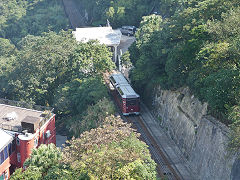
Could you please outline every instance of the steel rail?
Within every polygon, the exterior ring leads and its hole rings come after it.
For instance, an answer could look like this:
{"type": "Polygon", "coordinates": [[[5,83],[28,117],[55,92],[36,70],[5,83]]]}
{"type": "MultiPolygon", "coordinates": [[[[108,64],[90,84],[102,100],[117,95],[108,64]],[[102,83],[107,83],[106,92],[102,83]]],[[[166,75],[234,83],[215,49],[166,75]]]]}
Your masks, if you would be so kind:
{"type": "Polygon", "coordinates": [[[143,122],[142,117],[140,116],[129,116],[127,117],[122,117],[125,118],[129,123],[133,124],[133,127],[138,130],[138,131],[141,135],[141,137],[149,147],[150,153],[151,153],[153,158],[157,164],[157,171],[160,177],[166,178],[169,180],[181,180],[180,176],[176,173],[175,169],[170,164],[168,159],[163,152],[156,141],[147,128],[143,122]]]}

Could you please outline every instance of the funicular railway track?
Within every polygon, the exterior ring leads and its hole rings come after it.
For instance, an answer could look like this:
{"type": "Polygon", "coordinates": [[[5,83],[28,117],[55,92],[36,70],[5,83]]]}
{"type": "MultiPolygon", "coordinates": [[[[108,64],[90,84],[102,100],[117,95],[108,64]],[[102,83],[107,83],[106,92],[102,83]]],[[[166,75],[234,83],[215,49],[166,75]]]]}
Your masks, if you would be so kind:
{"type": "Polygon", "coordinates": [[[122,116],[122,117],[126,122],[131,123],[133,128],[137,130],[141,135],[140,137],[149,147],[149,149],[153,159],[154,159],[157,164],[157,170],[158,174],[161,178],[165,178],[169,180],[182,180],[183,178],[176,171],[171,165],[168,159],[163,152],[156,141],[152,136],[151,134],[145,125],[141,116],[122,116]]]}
{"type": "MultiPolygon", "coordinates": [[[[144,122],[147,119],[143,119],[143,116],[139,115],[132,115],[124,116],[123,110],[125,113],[126,111],[127,110],[122,107],[127,104],[126,103],[121,104],[121,102],[122,98],[119,99],[120,96],[116,94],[121,93],[117,90],[118,84],[122,84],[126,83],[123,78],[119,78],[119,75],[113,75],[109,78],[110,77],[105,77],[105,81],[109,86],[109,92],[112,96],[114,100],[116,106],[119,111],[119,115],[120,113],[122,118],[125,122],[131,123],[132,127],[138,131],[141,134],[140,139],[144,141],[148,146],[153,159],[154,159],[157,164],[157,172],[159,176],[160,177],[164,179],[171,180],[182,180],[183,178],[175,166],[175,170],[170,163],[171,161],[167,154],[166,154],[162,151],[164,151],[154,138],[150,131],[146,126],[144,122]],[[113,85],[114,88],[111,88],[111,84],[113,85]],[[110,83],[109,81],[110,78],[110,83]]],[[[128,110],[131,109],[128,105],[128,110]]],[[[130,112],[130,114],[134,113],[136,112],[130,112]]],[[[143,110],[142,113],[146,113],[143,110]]]]}
{"type": "MultiPolygon", "coordinates": [[[[157,170],[159,177],[170,180],[183,180],[182,176],[178,173],[176,171],[171,165],[168,159],[163,152],[156,141],[151,134],[148,129],[145,125],[141,116],[122,116],[122,119],[132,124],[133,128],[137,129],[137,130],[141,135],[140,139],[141,138],[149,147],[150,152],[153,158],[157,164],[157,170]]],[[[72,28],[81,27],[85,26],[84,17],[81,16],[75,5],[73,0],[62,0],[63,2],[64,8],[67,15],[71,24],[72,28]]],[[[105,78],[106,83],[109,84],[108,78],[105,78]]]]}

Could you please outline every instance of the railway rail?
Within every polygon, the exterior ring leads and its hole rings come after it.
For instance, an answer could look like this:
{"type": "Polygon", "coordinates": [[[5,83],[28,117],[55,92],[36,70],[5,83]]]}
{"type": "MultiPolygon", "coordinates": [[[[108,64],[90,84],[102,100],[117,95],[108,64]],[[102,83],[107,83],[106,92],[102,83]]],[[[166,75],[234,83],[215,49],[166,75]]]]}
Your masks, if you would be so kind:
{"type": "Polygon", "coordinates": [[[153,159],[154,159],[157,164],[157,170],[158,174],[161,178],[165,178],[169,180],[182,180],[183,178],[177,170],[176,170],[172,167],[170,162],[164,153],[161,149],[156,141],[152,136],[148,129],[145,125],[141,116],[122,116],[123,119],[128,122],[132,124],[133,128],[137,129],[137,131],[141,134],[140,138],[149,146],[149,149],[153,159]]]}
{"type": "MultiPolygon", "coordinates": [[[[182,180],[184,179],[181,174],[178,170],[174,165],[166,153],[165,154],[163,149],[157,142],[150,132],[148,127],[146,127],[146,123],[144,123],[145,119],[141,115],[137,116],[136,115],[124,116],[122,115],[122,111],[120,111],[119,107],[116,103],[116,101],[114,101],[116,106],[119,111],[119,113],[124,121],[132,124],[132,127],[138,131],[141,135],[140,134],[140,139],[144,141],[149,147],[150,152],[153,158],[157,164],[157,172],[159,176],[160,177],[164,179],[171,180],[182,180]]],[[[108,75],[106,75],[105,80],[107,84],[110,84],[108,75]]],[[[113,95],[113,93],[110,87],[109,89],[109,93],[113,95]]]]}
{"type": "MultiPolygon", "coordinates": [[[[159,176],[163,178],[167,178],[169,180],[182,180],[183,178],[179,172],[171,166],[169,159],[164,153],[161,148],[151,134],[148,129],[144,124],[142,116],[122,116],[123,119],[128,122],[132,124],[133,128],[137,129],[141,136],[140,138],[149,146],[150,153],[157,164],[157,171],[159,176]]],[[[82,16],[76,7],[73,0],[62,0],[66,14],[68,17],[72,27],[73,28],[86,26],[86,23],[83,16],[82,16]]],[[[107,77],[104,78],[108,85],[109,82],[107,81],[109,81],[107,77]]]]}

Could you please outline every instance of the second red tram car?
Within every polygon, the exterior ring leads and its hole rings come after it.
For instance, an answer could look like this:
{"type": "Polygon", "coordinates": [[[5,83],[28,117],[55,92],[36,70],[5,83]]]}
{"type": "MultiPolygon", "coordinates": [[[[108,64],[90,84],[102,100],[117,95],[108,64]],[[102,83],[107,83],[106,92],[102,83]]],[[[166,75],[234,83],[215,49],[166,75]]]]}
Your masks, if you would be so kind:
{"type": "Polygon", "coordinates": [[[123,114],[124,115],[136,114],[136,115],[140,114],[140,97],[133,89],[125,78],[122,74],[113,74],[110,78],[111,86],[112,84],[113,94],[115,99],[123,114]]]}

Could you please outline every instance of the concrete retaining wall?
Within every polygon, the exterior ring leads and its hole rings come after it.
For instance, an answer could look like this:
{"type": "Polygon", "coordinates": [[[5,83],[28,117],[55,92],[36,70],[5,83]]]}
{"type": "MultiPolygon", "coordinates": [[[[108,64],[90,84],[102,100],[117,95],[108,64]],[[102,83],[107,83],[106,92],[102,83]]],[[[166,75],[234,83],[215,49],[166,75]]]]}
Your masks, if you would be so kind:
{"type": "Polygon", "coordinates": [[[188,160],[193,173],[196,175],[197,179],[206,180],[216,180],[223,179],[221,180],[235,179],[239,176],[240,172],[239,168],[240,164],[236,157],[228,155],[226,147],[229,129],[226,126],[207,114],[207,103],[202,103],[190,93],[189,88],[182,88],[176,91],[162,90],[159,86],[155,91],[153,99],[153,109],[152,111],[154,115],[159,121],[160,125],[165,129],[167,133],[175,142],[188,160]]]}

